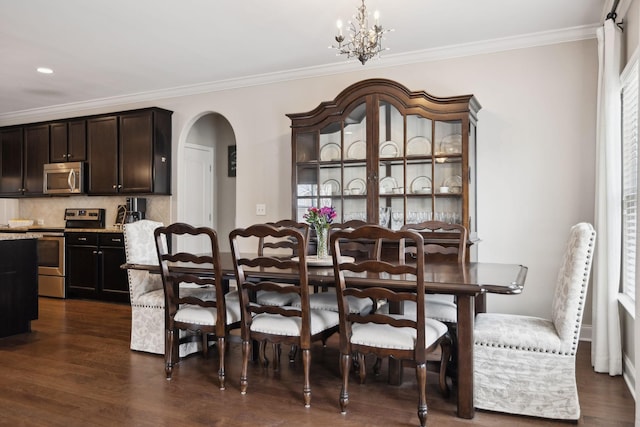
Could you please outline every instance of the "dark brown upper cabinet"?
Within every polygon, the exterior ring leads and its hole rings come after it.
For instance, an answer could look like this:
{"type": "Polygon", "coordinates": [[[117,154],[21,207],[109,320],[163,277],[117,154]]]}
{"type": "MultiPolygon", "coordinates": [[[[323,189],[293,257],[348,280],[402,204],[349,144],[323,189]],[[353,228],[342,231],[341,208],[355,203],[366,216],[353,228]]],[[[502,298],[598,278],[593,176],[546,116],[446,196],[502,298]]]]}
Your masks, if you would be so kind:
{"type": "Polygon", "coordinates": [[[23,181],[23,164],[22,160],[23,154],[23,127],[11,127],[0,129],[0,194],[5,197],[22,195],[23,181]]]}
{"type": "Polygon", "coordinates": [[[51,126],[50,163],[69,162],[73,162],[86,161],[86,119],[72,120],[52,123],[51,126]]]}
{"type": "Polygon", "coordinates": [[[5,197],[26,196],[43,196],[43,165],[49,162],[49,124],[37,124],[18,127],[7,128],[0,130],[0,195],[5,197]]]}
{"type": "Polygon", "coordinates": [[[171,118],[172,112],[157,108],[152,108],[118,113],[108,116],[87,119],[87,146],[89,173],[88,194],[170,194],[171,118]]]}

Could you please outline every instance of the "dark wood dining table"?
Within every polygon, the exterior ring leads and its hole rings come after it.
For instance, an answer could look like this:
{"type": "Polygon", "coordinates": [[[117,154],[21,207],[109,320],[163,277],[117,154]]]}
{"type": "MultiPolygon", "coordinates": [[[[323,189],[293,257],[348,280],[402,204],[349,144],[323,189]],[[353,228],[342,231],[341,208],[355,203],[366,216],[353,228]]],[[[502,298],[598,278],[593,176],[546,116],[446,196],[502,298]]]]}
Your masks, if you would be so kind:
{"type": "MultiPolygon", "coordinates": [[[[469,419],[474,417],[473,388],[473,353],[474,343],[473,334],[476,309],[476,299],[482,302],[485,293],[518,294],[523,290],[528,268],[518,264],[509,264],[478,262],[473,262],[462,264],[447,262],[430,262],[425,265],[425,288],[428,293],[448,294],[456,296],[457,312],[457,340],[458,344],[457,367],[457,413],[459,417],[469,419]]],[[[415,286],[404,276],[354,274],[345,278],[348,286],[386,286],[409,291],[415,286]]],[[[330,287],[334,285],[333,267],[308,267],[309,284],[321,287],[330,287]]],[[[251,274],[257,277],[286,281],[292,280],[293,275],[285,270],[265,269],[254,269],[251,274]]],[[[220,260],[223,272],[227,279],[234,277],[234,268],[231,253],[220,253],[220,260]]],[[[184,272],[188,271],[198,274],[207,273],[206,266],[174,265],[173,269],[184,272]]],[[[390,363],[390,381],[397,383],[401,381],[402,368],[400,363],[390,363]]],[[[143,270],[159,273],[159,265],[137,264],[123,264],[121,268],[143,270]]]]}

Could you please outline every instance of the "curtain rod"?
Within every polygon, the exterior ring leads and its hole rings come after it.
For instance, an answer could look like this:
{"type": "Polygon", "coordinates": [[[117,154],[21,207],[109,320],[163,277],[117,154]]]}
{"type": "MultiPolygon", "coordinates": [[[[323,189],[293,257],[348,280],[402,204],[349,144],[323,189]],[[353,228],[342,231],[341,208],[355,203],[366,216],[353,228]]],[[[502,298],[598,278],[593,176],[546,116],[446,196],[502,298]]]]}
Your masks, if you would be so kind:
{"type": "Polygon", "coordinates": [[[616,10],[618,6],[620,0],[614,0],[611,10],[607,15],[606,17],[607,21],[609,19],[613,19],[614,21],[614,23],[617,16],[616,10]]]}

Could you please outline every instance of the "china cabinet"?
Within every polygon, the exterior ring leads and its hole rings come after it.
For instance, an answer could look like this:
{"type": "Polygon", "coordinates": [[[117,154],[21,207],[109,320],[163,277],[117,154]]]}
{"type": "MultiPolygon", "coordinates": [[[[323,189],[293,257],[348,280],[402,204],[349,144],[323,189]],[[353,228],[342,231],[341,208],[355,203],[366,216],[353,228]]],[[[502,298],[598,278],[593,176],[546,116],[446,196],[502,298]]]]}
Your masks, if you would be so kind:
{"type": "Polygon", "coordinates": [[[292,133],[292,217],[301,222],[309,206],[333,206],[339,215],[336,221],[359,219],[397,229],[405,224],[435,219],[464,224],[473,236],[476,231],[476,120],[480,105],[473,95],[439,98],[422,91],[411,91],[398,83],[387,79],[370,79],[353,84],[338,94],[334,100],[325,102],[309,112],[290,114],[292,133]]]}

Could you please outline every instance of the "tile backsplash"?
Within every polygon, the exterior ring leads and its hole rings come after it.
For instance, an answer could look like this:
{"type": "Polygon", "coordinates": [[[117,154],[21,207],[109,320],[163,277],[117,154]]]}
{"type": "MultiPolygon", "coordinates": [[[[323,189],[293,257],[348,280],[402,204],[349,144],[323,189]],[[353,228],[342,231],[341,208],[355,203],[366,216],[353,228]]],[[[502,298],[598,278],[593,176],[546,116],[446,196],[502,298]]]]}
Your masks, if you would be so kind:
{"type": "MultiPolygon", "coordinates": [[[[44,226],[55,227],[65,227],[64,212],[66,208],[104,208],[106,216],[106,227],[112,227],[115,223],[118,205],[125,205],[127,196],[70,196],[68,197],[30,198],[18,199],[18,216],[23,219],[33,219],[36,224],[40,219],[44,226]]],[[[146,196],[140,196],[147,199],[146,218],[169,224],[171,219],[170,212],[171,196],[146,196]]],[[[0,204],[6,200],[7,204],[14,203],[16,199],[0,199],[0,204]]]]}

